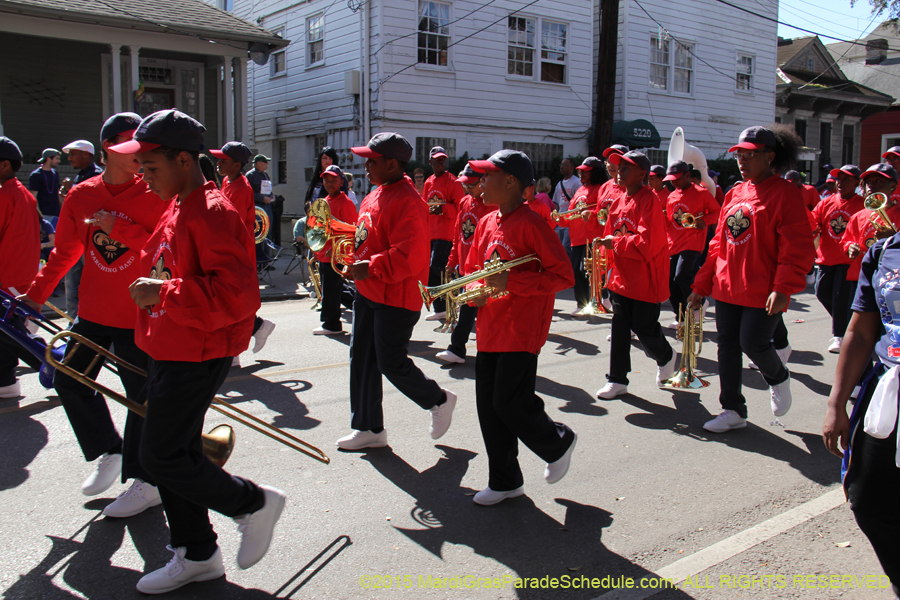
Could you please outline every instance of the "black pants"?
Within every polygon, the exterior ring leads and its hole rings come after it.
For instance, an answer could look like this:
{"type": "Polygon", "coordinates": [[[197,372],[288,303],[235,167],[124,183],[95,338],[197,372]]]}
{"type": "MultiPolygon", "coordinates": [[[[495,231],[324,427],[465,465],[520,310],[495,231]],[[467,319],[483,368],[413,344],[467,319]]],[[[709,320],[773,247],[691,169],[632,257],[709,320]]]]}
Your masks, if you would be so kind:
{"type": "Polygon", "coordinates": [[[320,319],[323,328],[333,331],[338,331],[342,329],[341,316],[341,305],[343,286],[343,279],[339,274],[335,272],[330,262],[320,262],[320,271],[322,293],[320,319]]]}
{"type": "Polygon", "coordinates": [[[575,299],[578,307],[581,308],[587,305],[591,299],[590,290],[590,286],[584,268],[584,262],[587,247],[586,244],[576,246],[572,246],[570,257],[575,278],[574,291],[575,299]]]}
{"type": "Polygon", "coordinates": [[[664,366],[672,360],[674,351],[667,340],[659,323],[660,305],[631,299],[611,291],[610,298],[613,308],[613,315],[611,328],[610,371],[607,375],[607,381],[628,385],[627,376],[631,369],[630,351],[631,331],[635,333],[642,344],[647,355],[657,362],[658,366],[664,366]]]}
{"type": "Polygon", "coordinates": [[[357,293],[354,305],[354,316],[351,334],[350,357],[350,382],[351,426],[354,430],[381,432],[384,428],[382,402],[383,398],[382,375],[402,393],[411,399],[423,409],[430,409],[445,402],[445,393],[435,381],[427,377],[408,356],[408,346],[413,329],[420,316],[419,312],[374,302],[357,293]]]}
{"type": "MultiPolygon", "coordinates": [[[[4,332],[0,331],[0,387],[13,385],[16,381],[16,368],[20,359],[37,372],[42,365],[41,360],[31,352],[22,346],[4,332]]],[[[10,324],[25,336],[35,339],[36,337],[25,329],[26,320],[18,316],[12,316],[10,324]]]]}
{"type": "Polygon", "coordinates": [[[64,277],[65,287],[66,311],[69,317],[73,319],[77,316],[79,301],[79,290],[84,263],[83,255],[74,266],[68,271],[64,277]]]}
{"type": "Polygon", "coordinates": [[[495,491],[510,491],[523,485],[523,478],[517,458],[519,439],[545,462],[554,462],[563,456],[575,438],[573,432],[563,424],[552,421],[544,410],[544,403],[535,393],[535,387],[538,356],[527,352],[478,352],[476,359],[476,403],[480,426],[489,462],[489,487],[495,491]]]}
{"type": "MultiPolygon", "coordinates": [[[[139,478],[153,484],[153,479],[140,463],[139,452],[144,419],[129,410],[126,419],[124,442],[117,431],[105,398],[100,394],[57,370],[53,383],[86,461],[92,461],[104,454],[121,446],[123,460],[122,481],[132,478],[139,478]]],[[[148,355],[136,345],[134,339],[134,330],[112,327],[77,318],[70,330],[109,350],[125,361],[141,369],[147,369],[148,355]]],[[[138,401],[146,385],[146,378],[126,368],[118,367],[119,377],[125,390],[127,398],[138,401]]],[[[100,361],[91,372],[85,372],[96,355],[89,349],[80,347],[66,364],[95,380],[104,361],[100,361]]],[[[66,348],[66,356],[72,356],[74,345],[70,342],[66,348]]]]}
{"type": "Polygon", "coordinates": [[[852,282],[847,282],[848,265],[819,265],[815,288],[816,296],[832,317],[832,335],[836,337],[843,337],[849,324],[850,308],[855,287],[852,282]]]}
{"type": "Polygon", "coordinates": [[[670,256],[670,274],[669,279],[670,301],[677,319],[680,308],[686,304],[686,299],[691,293],[691,287],[697,270],[697,266],[700,256],[700,251],[685,250],[680,253],[670,256]]]}
{"type": "Polygon", "coordinates": [[[718,355],[720,382],[720,403],[723,408],[736,411],[742,418],[747,418],[746,400],[742,394],[742,352],[759,367],[760,372],[770,387],[788,380],[789,373],[776,353],[772,340],[776,327],[781,320],[780,314],[769,316],[764,308],[747,307],[716,300],[716,324],[718,336],[718,355]]]}
{"type": "Polygon", "coordinates": [[[466,346],[476,319],[478,308],[465,304],[459,307],[459,313],[457,323],[455,328],[451,335],[451,342],[448,349],[460,358],[466,358],[466,346]]]}
{"type": "Polygon", "coordinates": [[[261,509],[264,503],[263,491],[251,481],[233,476],[209,460],[202,452],[201,435],[206,412],[215,394],[227,376],[233,358],[223,357],[200,362],[149,361],[149,374],[146,392],[148,407],[140,453],[142,465],[155,477],[168,522],[172,548],[186,547],[188,560],[206,560],[215,552],[217,537],[210,523],[208,510],[212,509],[228,517],[240,516],[261,509]]]}
{"type": "Polygon", "coordinates": [[[773,334],[772,342],[776,350],[783,350],[789,346],[788,330],[787,329],[783,319],[783,313],[778,313],[776,316],[778,317],[778,321],[775,327],[773,334]]]}
{"type": "MultiPolygon", "coordinates": [[[[440,285],[441,281],[441,275],[445,271],[452,247],[452,242],[447,240],[435,239],[431,241],[431,256],[428,280],[428,287],[433,286],[440,285]]],[[[441,296],[433,302],[432,309],[436,312],[444,312],[446,309],[445,299],[441,296]]]]}

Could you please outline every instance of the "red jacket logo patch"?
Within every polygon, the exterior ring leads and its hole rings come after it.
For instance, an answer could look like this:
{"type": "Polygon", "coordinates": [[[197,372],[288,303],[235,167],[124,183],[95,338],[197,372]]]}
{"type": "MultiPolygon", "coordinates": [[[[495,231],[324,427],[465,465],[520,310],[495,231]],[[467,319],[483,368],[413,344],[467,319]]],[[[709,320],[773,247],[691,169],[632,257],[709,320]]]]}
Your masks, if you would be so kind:
{"type": "Polygon", "coordinates": [[[461,231],[463,239],[467,241],[470,239],[475,232],[477,223],[473,221],[471,215],[461,224],[461,231]]]}
{"type": "Polygon", "coordinates": [[[355,236],[355,241],[354,250],[358,250],[368,237],[368,230],[365,223],[365,220],[361,220],[358,224],[356,229],[355,236]]]}
{"type": "Polygon", "coordinates": [[[837,239],[840,239],[843,233],[847,227],[847,221],[844,215],[840,213],[829,221],[829,226],[832,232],[832,236],[837,239]]]}
{"type": "Polygon", "coordinates": [[[752,215],[748,207],[747,214],[744,213],[744,207],[739,208],[732,214],[727,217],[726,222],[727,227],[732,239],[736,241],[739,238],[750,228],[751,224],[750,218],[752,215]]]}
{"type": "Polygon", "coordinates": [[[98,229],[92,237],[92,241],[98,252],[105,262],[110,265],[116,261],[121,256],[129,250],[119,242],[111,238],[104,232],[98,229]]]}
{"type": "Polygon", "coordinates": [[[164,266],[164,258],[161,254],[155,266],[151,268],[149,276],[152,279],[165,281],[171,279],[171,271],[164,266]]]}

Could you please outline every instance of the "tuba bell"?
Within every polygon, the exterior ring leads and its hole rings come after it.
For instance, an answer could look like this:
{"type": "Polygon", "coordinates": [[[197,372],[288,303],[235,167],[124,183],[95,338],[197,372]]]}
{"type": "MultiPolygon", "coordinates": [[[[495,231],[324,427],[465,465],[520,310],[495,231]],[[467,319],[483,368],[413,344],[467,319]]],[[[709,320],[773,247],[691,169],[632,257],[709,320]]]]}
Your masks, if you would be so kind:
{"type": "MultiPolygon", "coordinates": [[[[344,269],[353,263],[353,251],[356,226],[333,218],[327,199],[319,198],[311,205],[308,217],[312,217],[316,221],[313,227],[308,226],[305,235],[308,246],[314,252],[320,251],[326,247],[329,241],[332,243],[332,255],[331,264],[333,269],[340,274],[344,272],[335,265],[339,264],[344,265],[344,269]]],[[[309,218],[306,224],[309,225],[309,218]]]]}
{"type": "Polygon", "coordinates": [[[716,193],[716,185],[708,174],[708,164],[705,156],[701,150],[695,146],[686,143],[684,133],[682,127],[677,127],[673,132],[668,150],[667,163],[669,165],[678,160],[682,160],[692,165],[694,169],[699,170],[703,186],[715,197],[716,193]]]}

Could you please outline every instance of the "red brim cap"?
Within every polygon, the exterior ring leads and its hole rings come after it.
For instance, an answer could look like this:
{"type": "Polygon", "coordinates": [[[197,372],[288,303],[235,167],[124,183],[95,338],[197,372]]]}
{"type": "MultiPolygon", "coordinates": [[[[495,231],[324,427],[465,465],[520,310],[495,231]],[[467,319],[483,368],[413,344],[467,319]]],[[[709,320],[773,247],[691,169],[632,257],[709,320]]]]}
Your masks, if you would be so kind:
{"type": "Polygon", "coordinates": [[[609,147],[603,151],[602,156],[605,158],[609,158],[613,155],[622,155],[623,153],[619,150],[615,148],[609,147]]]}
{"type": "Polygon", "coordinates": [[[829,175],[837,180],[837,179],[841,173],[856,178],[857,176],[856,174],[851,172],[839,169],[834,169],[829,172],[829,175]]]}
{"type": "Polygon", "coordinates": [[[584,165],[580,165],[576,167],[576,170],[587,171],[592,171],[593,169],[593,167],[588,166],[584,165]]]}
{"type": "Polygon", "coordinates": [[[477,172],[484,173],[491,171],[500,171],[501,168],[488,160],[476,160],[472,161],[467,162],[471,168],[477,172]]]}
{"type": "Polygon", "coordinates": [[[331,176],[338,177],[339,175],[338,173],[331,171],[323,171],[321,175],[322,176],[331,176]]]}
{"type": "Polygon", "coordinates": [[[473,185],[479,182],[481,178],[479,177],[464,176],[458,178],[457,181],[464,185],[473,185]]]}
{"type": "Polygon", "coordinates": [[[883,177],[887,179],[892,179],[890,176],[885,173],[878,171],[872,170],[864,172],[861,176],[861,179],[865,179],[867,176],[872,175],[878,175],[883,177]]]}
{"type": "Polygon", "coordinates": [[[375,158],[383,156],[367,146],[362,146],[360,147],[352,147],[351,152],[359,156],[366,158],[375,158]]]}
{"type": "Polygon", "coordinates": [[[209,153],[213,156],[220,159],[228,158],[228,157],[225,153],[220,150],[209,150],[209,153]]]}
{"type": "Polygon", "coordinates": [[[882,158],[887,158],[887,157],[892,155],[895,157],[900,158],[900,154],[893,152],[888,151],[881,155],[882,158]]]}
{"type": "Polygon", "coordinates": [[[160,144],[136,141],[138,140],[132,140],[108,147],[108,150],[120,154],[133,154],[145,152],[158,148],[160,144]]]}
{"type": "Polygon", "coordinates": [[[447,157],[449,156],[445,153],[440,152],[432,155],[431,158],[447,157]]]}
{"type": "Polygon", "coordinates": [[[131,130],[119,133],[118,136],[125,138],[128,140],[132,140],[136,129],[132,129],[134,130],[131,130]]]}
{"type": "Polygon", "coordinates": [[[766,146],[763,144],[756,144],[749,142],[742,142],[730,148],[728,152],[734,152],[739,149],[760,150],[766,146]]]}
{"type": "Polygon", "coordinates": [[[619,165],[623,160],[626,162],[633,165],[638,166],[634,161],[626,157],[622,154],[616,154],[618,153],[609,155],[609,161],[614,164],[619,165]]]}
{"type": "Polygon", "coordinates": [[[673,174],[669,175],[666,175],[663,179],[663,181],[672,181],[676,179],[681,175],[679,174],[673,174]]]}

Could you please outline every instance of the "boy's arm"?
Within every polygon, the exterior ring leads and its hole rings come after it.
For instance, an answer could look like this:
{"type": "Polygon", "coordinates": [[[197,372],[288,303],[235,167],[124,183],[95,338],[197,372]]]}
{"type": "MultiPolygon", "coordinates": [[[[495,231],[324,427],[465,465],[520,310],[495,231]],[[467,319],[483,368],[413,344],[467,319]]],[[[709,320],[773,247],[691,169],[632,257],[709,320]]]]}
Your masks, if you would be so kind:
{"type": "Polygon", "coordinates": [[[55,232],[55,247],[51,252],[46,265],[38,273],[34,281],[26,293],[29,298],[38,304],[45,303],[59,282],[84,254],[85,250],[80,229],[86,225],[77,223],[78,217],[84,215],[76,215],[74,208],[77,204],[78,190],[73,190],[70,194],[68,200],[63,203],[55,232]]]}
{"type": "Polygon", "coordinates": [[[662,213],[654,206],[656,201],[654,196],[650,201],[642,201],[637,207],[638,217],[637,230],[634,234],[617,236],[612,239],[612,243],[615,254],[629,258],[651,261],[656,254],[664,251],[667,244],[666,225],[662,213]]]}
{"type": "Polygon", "coordinates": [[[417,276],[428,263],[430,256],[428,249],[428,239],[427,210],[422,202],[418,207],[412,203],[395,201],[392,205],[394,216],[400,215],[391,222],[388,234],[389,246],[385,251],[372,255],[369,259],[369,274],[387,283],[397,283],[410,277],[417,276]]]}
{"type": "Polygon", "coordinates": [[[533,268],[527,263],[520,268],[515,268],[510,271],[507,283],[507,290],[514,294],[522,296],[533,296],[553,294],[573,286],[575,281],[571,263],[557,235],[551,230],[542,226],[532,226],[527,230],[520,230],[527,235],[533,252],[539,257],[541,269],[536,271],[524,270],[533,268]]]}

